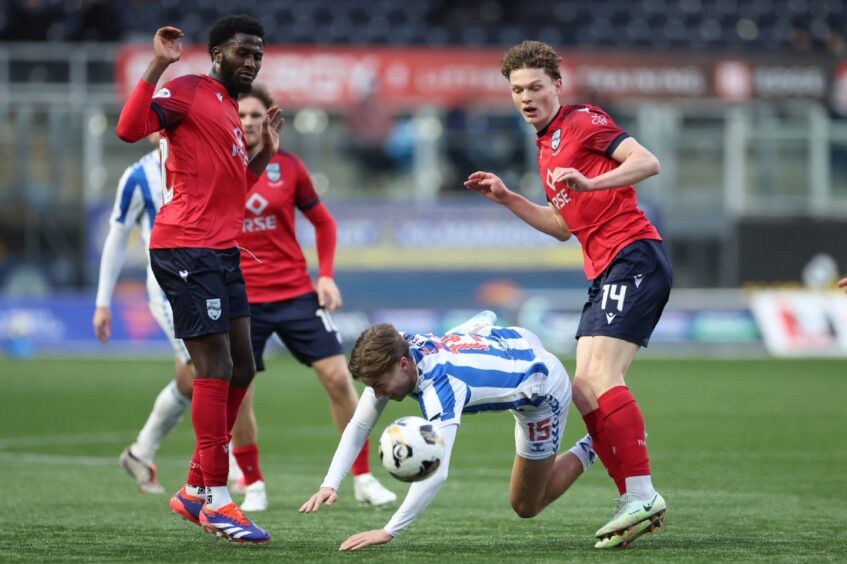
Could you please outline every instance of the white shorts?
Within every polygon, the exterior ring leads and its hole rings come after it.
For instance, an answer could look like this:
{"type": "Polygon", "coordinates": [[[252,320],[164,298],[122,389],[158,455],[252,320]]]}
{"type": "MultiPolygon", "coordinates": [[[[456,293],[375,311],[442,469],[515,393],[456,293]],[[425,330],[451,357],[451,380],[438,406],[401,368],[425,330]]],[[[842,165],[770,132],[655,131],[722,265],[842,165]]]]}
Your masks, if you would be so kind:
{"type": "Polygon", "coordinates": [[[148,291],[149,299],[149,308],[154,318],[168,338],[174,351],[176,358],[186,364],[190,362],[190,356],[183,340],[175,337],[172,308],[163,291],[157,287],[158,291],[148,291]]]}
{"type": "MultiPolygon", "coordinates": [[[[516,422],[515,429],[516,454],[526,459],[533,460],[545,459],[558,453],[565,428],[568,411],[571,403],[571,387],[567,372],[557,357],[541,348],[536,353],[549,369],[544,388],[540,392],[542,399],[537,406],[526,406],[519,411],[511,410],[516,422]]],[[[540,343],[536,337],[527,331],[521,330],[533,336],[536,342],[540,343]]]]}

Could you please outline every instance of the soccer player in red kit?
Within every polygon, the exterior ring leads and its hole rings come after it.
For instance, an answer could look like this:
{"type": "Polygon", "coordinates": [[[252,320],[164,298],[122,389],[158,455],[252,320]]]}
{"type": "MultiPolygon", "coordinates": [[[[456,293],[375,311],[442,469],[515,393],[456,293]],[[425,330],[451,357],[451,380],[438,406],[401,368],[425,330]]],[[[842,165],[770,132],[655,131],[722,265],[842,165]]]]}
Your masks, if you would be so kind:
{"type": "Polygon", "coordinates": [[[268,110],[263,126],[264,150],[248,158],[235,97],[249,89],[262,64],[264,30],[258,20],[245,16],[227,16],[215,23],[209,35],[208,50],[213,63],[209,75],[185,75],[170,81],[154,94],[156,84],[167,67],[181,58],[181,30],[169,26],[158,29],[154,38],[154,56],[121,112],[117,129],[118,137],[132,143],[155,131],[161,131],[160,149],[163,172],[163,205],[155,221],[150,244],[150,260],[153,271],[173,308],[176,337],[183,339],[197,371],[193,384],[192,420],[197,440],[186,484],[169,502],[173,511],[210,532],[242,542],[265,542],[271,536],[249,520],[231,500],[227,483],[230,432],[244,394],[255,373],[250,337],[249,311],[236,238],[241,234],[245,195],[277,150],[282,117],[279,107],[268,110]]]}
{"type": "Polygon", "coordinates": [[[526,41],[510,49],[502,60],[502,74],[509,80],[513,101],[521,116],[537,130],[538,164],[548,203],[540,206],[509,190],[497,176],[487,172],[475,172],[465,181],[465,186],[506,207],[531,226],[562,241],[575,234],[582,246],[586,276],[592,282],[576,336],[578,340],[572,398],[587,426],[595,450],[618,487],[620,496],[615,517],[596,532],[596,548],[624,547],[643,534],[661,527],[667,504],[652,484],[642,412],[625,383],[625,376],[640,347],[646,347],[671,291],[673,271],[657,230],[638,207],[634,184],[660,172],[658,160],[612,120],[604,110],[590,105],[560,105],[559,97],[562,87],[559,57],[549,45],[536,41],[526,41]]]}
{"type": "MultiPolygon", "coordinates": [[[[271,160],[261,178],[248,192],[243,230],[238,240],[242,247],[242,268],[246,284],[251,313],[251,334],[257,370],[264,371],[263,352],[268,339],[276,332],[288,349],[301,363],[313,367],[330,398],[332,415],[339,430],[343,431],[356,408],[358,397],[348,371],[339,336],[330,314],[342,304],[341,295],[333,279],[333,264],[337,231],[334,219],[315,191],[308,171],[299,157],[280,149],[271,160]],[[307,271],[307,263],[296,237],[295,224],[295,209],[299,210],[315,227],[319,265],[319,276],[314,287],[307,271]]],[[[252,406],[252,385],[241,407],[233,432],[233,453],[244,474],[245,498],[241,506],[245,512],[267,509],[265,485],[259,464],[256,421],[252,406]]],[[[275,105],[265,88],[254,85],[251,91],[239,97],[239,108],[248,154],[262,150],[262,119],[268,109],[275,105]]],[[[359,502],[379,506],[394,502],[397,495],[383,487],[370,472],[368,457],[369,449],[367,441],[352,467],[355,497],[359,502]]]]}

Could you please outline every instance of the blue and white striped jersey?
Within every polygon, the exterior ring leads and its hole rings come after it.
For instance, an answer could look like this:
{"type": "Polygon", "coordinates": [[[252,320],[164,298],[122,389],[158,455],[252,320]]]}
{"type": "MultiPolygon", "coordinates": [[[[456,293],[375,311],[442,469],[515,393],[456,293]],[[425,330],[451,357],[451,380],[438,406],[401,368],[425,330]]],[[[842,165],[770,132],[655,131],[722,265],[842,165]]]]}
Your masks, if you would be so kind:
{"type": "MultiPolygon", "coordinates": [[[[140,230],[146,251],[149,247],[150,238],[155,218],[163,203],[160,157],[158,147],[126,169],[118,184],[116,198],[109,224],[128,232],[137,226],[140,230]]],[[[150,267],[148,259],[147,276],[148,293],[161,292],[150,267]]]]}
{"type": "Polygon", "coordinates": [[[417,399],[426,419],[460,423],[462,413],[472,413],[520,409],[524,406],[538,406],[544,399],[545,382],[550,370],[540,355],[545,353],[534,335],[517,328],[507,328],[488,325],[472,334],[402,334],[409,343],[412,356],[417,365],[419,377],[416,388],[410,395],[417,399]]]}

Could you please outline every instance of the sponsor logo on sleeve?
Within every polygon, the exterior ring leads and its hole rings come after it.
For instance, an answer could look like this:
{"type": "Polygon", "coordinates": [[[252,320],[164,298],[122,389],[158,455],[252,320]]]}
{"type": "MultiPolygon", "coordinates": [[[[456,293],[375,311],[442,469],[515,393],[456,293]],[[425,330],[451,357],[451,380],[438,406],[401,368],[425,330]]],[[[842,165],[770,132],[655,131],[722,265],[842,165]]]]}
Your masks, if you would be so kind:
{"type": "Polygon", "coordinates": [[[170,98],[171,94],[170,90],[166,88],[163,88],[156,92],[153,97],[156,98],[170,98]]]}

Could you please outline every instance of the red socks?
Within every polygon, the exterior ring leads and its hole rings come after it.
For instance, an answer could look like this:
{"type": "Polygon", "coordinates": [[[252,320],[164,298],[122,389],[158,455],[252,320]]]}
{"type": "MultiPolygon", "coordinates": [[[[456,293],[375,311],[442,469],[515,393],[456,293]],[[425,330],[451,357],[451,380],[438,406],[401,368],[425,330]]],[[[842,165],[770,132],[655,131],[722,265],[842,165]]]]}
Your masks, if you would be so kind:
{"type": "Polygon", "coordinates": [[[642,413],[636,401],[626,386],[618,386],[609,390],[598,398],[599,409],[603,417],[603,427],[601,433],[603,437],[603,442],[607,443],[618,464],[615,479],[622,481],[629,477],[650,475],[649,460],[646,443],[645,427],[642,413]]]}
{"type": "Polygon", "coordinates": [[[369,440],[366,440],[352,467],[352,474],[356,476],[370,472],[369,459],[369,440]]]}
{"type": "Polygon", "coordinates": [[[200,456],[199,443],[195,441],[195,449],[190,463],[188,476],[186,484],[196,487],[201,487],[205,485],[203,475],[200,464],[200,456]]]}
{"type": "Polygon", "coordinates": [[[227,482],[228,468],[228,443],[227,412],[229,381],[209,378],[195,378],[193,382],[192,413],[192,420],[197,442],[195,450],[195,457],[200,466],[203,480],[200,484],[192,483],[192,473],[196,476],[193,463],[189,475],[189,485],[202,485],[209,487],[225,486],[227,482]]]}
{"type": "Polygon", "coordinates": [[[613,452],[611,444],[608,441],[608,434],[606,430],[600,408],[599,408],[583,416],[589,434],[592,438],[593,449],[596,453],[606,468],[609,475],[614,481],[621,495],[625,492],[625,480],[620,475],[619,466],[618,461],[613,452]]]}
{"type": "Polygon", "coordinates": [[[255,443],[246,446],[233,449],[233,454],[237,461],[239,466],[243,472],[246,486],[258,481],[263,480],[263,476],[259,464],[259,452],[257,444],[255,443]]]}
{"type": "Polygon", "coordinates": [[[231,440],[231,432],[238,414],[239,409],[247,390],[246,388],[236,388],[230,387],[228,391],[227,400],[227,411],[226,415],[227,435],[227,441],[231,440]]]}

